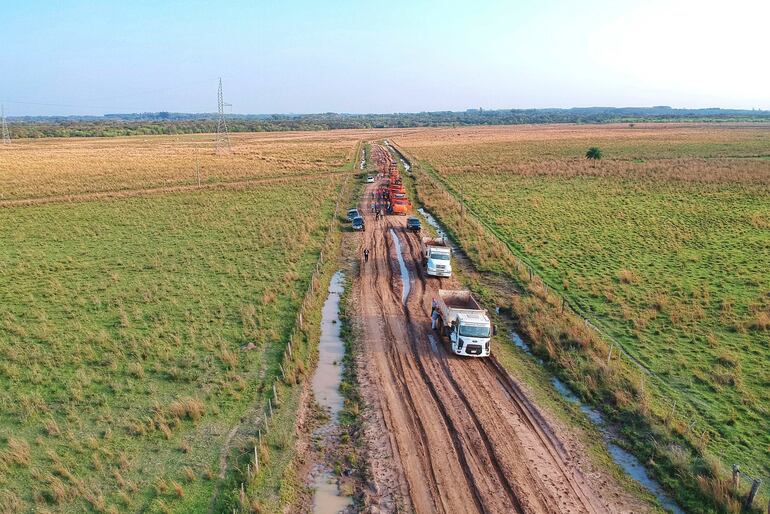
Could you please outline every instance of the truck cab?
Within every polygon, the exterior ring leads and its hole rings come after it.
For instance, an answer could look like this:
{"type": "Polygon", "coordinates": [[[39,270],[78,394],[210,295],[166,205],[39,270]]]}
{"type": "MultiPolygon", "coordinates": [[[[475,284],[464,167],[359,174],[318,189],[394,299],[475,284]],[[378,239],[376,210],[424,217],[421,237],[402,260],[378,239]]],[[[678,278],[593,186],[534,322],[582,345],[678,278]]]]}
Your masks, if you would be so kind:
{"type": "Polygon", "coordinates": [[[490,340],[492,336],[491,324],[489,319],[484,313],[476,312],[471,312],[467,313],[458,313],[454,321],[448,329],[448,336],[452,352],[458,355],[465,356],[484,357],[490,355],[490,340]]]}
{"type": "Polygon", "coordinates": [[[452,272],[451,263],[451,249],[447,246],[441,246],[429,243],[425,245],[424,258],[426,273],[431,276],[442,277],[450,277],[452,272]]]}

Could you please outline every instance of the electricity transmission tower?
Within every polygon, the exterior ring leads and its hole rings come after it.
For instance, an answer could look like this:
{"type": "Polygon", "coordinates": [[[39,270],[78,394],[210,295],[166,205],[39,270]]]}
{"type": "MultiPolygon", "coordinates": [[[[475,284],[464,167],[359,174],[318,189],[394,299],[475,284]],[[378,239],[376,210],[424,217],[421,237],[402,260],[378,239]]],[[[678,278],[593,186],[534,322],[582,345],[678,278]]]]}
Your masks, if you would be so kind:
{"type": "Polygon", "coordinates": [[[6,121],[4,114],[4,107],[0,105],[0,114],[1,136],[3,144],[10,144],[11,142],[9,130],[6,121]]]}
{"type": "Polygon", "coordinates": [[[215,148],[217,152],[224,151],[230,151],[231,147],[225,117],[222,82],[221,78],[219,79],[218,96],[218,110],[217,133],[215,148]]]}

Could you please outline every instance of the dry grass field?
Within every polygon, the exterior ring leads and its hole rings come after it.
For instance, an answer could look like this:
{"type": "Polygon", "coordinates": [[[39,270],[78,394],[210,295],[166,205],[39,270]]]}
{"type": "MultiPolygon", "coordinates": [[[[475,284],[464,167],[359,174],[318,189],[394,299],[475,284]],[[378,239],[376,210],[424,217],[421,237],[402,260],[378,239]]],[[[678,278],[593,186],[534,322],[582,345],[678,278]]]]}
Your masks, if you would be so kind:
{"type": "MultiPolygon", "coordinates": [[[[465,201],[468,210],[563,294],[580,306],[660,378],[662,403],[658,406],[675,432],[685,433],[694,421],[702,429],[696,441],[729,465],[736,462],[760,477],[770,474],[770,273],[770,128],[766,125],[678,125],[661,125],[481,127],[418,132],[393,138],[423,169],[435,173],[454,194],[465,201]],[[583,157],[592,145],[601,148],[605,158],[594,164],[583,157]]],[[[557,322],[523,304],[524,320],[543,354],[562,365],[562,372],[585,397],[603,403],[606,349],[594,368],[578,351],[586,340],[559,327],[557,322]]],[[[492,244],[458,214],[445,208],[446,200],[423,187],[426,204],[461,235],[467,250],[486,266],[515,274],[501,246],[492,244]]],[[[619,409],[650,409],[633,389],[611,393],[619,409]]]]}
{"type": "Polygon", "coordinates": [[[7,200],[197,184],[199,175],[202,183],[228,182],[303,174],[326,173],[336,171],[351,161],[360,135],[358,130],[332,132],[249,133],[231,135],[233,152],[224,159],[214,153],[212,134],[169,136],[16,140],[0,152],[0,201],[7,200]]]}

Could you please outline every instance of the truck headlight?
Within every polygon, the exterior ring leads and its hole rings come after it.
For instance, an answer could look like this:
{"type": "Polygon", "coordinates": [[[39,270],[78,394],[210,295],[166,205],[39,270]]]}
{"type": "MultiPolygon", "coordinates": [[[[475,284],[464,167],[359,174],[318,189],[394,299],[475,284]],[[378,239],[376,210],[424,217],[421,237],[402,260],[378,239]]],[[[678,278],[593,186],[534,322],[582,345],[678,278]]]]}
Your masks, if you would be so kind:
{"type": "Polygon", "coordinates": [[[459,340],[458,338],[458,350],[462,350],[462,349],[464,345],[464,341],[461,337],[459,340]]]}
{"type": "Polygon", "coordinates": [[[485,345],[485,349],[488,354],[490,350],[490,343],[488,340],[485,345]]]}

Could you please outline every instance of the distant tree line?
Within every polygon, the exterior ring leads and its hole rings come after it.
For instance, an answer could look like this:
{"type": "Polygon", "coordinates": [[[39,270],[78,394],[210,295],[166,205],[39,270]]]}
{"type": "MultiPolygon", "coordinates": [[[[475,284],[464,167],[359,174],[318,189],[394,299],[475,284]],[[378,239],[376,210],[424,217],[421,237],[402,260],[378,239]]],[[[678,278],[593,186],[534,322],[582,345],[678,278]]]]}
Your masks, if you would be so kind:
{"type": "MultiPolygon", "coordinates": [[[[272,115],[228,115],[228,129],[233,132],[251,132],[350,129],[428,127],[479,125],[495,125],[569,123],[585,124],[690,121],[709,122],[770,122],[770,111],[761,110],[707,109],[676,109],[664,106],[644,108],[613,108],[529,109],[445,111],[412,113],[376,114],[344,114],[336,113],[272,115]]],[[[12,138],[79,137],[101,137],[208,133],[216,131],[216,115],[209,113],[197,114],[160,112],[156,113],[108,114],[101,116],[28,117],[8,118],[12,138]]]]}

